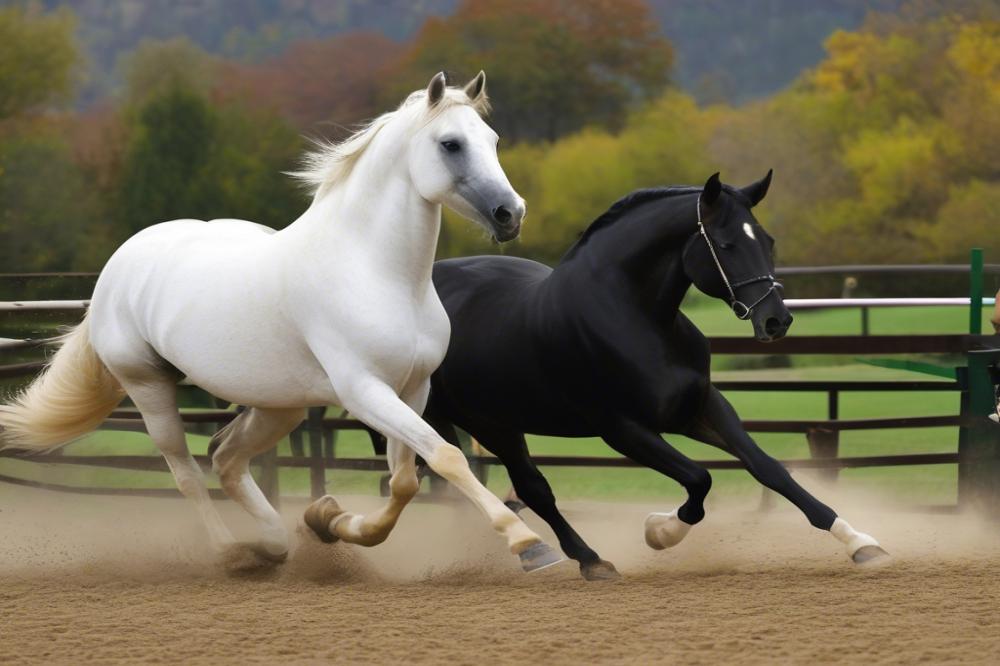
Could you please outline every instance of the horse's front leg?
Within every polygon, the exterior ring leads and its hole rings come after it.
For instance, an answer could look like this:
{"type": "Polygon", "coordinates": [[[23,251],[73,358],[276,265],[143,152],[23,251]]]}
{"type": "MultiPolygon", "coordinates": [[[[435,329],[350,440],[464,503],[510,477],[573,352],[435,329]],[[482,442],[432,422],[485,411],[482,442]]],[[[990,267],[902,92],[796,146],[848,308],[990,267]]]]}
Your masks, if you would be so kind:
{"type": "Polygon", "coordinates": [[[638,463],[660,472],[681,484],[688,493],[688,500],[677,509],[668,513],[650,513],[645,520],[645,540],[650,547],[658,550],[676,545],[685,537],[692,526],[704,518],[704,500],[711,488],[711,475],[707,470],[675,449],[656,432],[625,418],[616,421],[603,435],[603,439],[615,450],[638,463]]]}
{"type": "MultiPolygon", "coordinates": [[[[316,500],[306,511],[304,520],[322,540],[329,542],[341,539],[347,542],[365,546],[375,546],[385,541],[397,523],[402,511],[418,492],[420,483],[417,473],[415,452],[399,439],[389,438],[387,446],[387,458],[391,476],[389,481],[390,497],[387,504],[368,514],[363,515],[344,512],[333,497],[328,495],[316,500]]],[[[401,396],[405,403],[416,412],[422,412],[426,403],[429,385],[425,385],[407,395],[401,396]]]]}
{"type": "Polygon", "coordinates": [[[548,524],[556,535],[564,552],[579,563],[581,574],[585,579],[593,581],[613,580],[621,578],[613,564],[602,559],[580,536],[566,520],[557,508],[555,496],[547,480],[530,458],[524,436],[520,433],[492,431],[488,432],[478,431],[473,433],[484,447],[498,457],[507,470],[518,498],[548,524]]]}
{"type": "MultiPolygon", "coordinates": [[[[399,440],[424,459],[433,470],[454,485],[488,517],[494,529],[504,536],[512,553],[520,556],[524,570],[534,570],[562,559],[531,530],[498,498],[487,490],[474,476],[463,453],[457,448],[447,443],[409,406],[399,398],[391,387],[374,377],[368,376],[354,381],[340,393],[343,405],[356,417],[392,440],[399,440]]],[[[335,517],[328,526],[332,533],[340,517],[335,517]]]]}
{"type": "Polygon", "coordinates": [[[690,434],[694,438],[719,447],[737,457],[760,483],[785,497],[803,512],[813,526],[830,532],[845,545],[849,556],[859,564],[887,557],[886,553],[870,535],[856,531],[830,508],[818,500],[796,482],[781,464],[762,450],[743,428],[740,418],[725,397],[713,386],[709,391],[703,410],[690,434]]]}

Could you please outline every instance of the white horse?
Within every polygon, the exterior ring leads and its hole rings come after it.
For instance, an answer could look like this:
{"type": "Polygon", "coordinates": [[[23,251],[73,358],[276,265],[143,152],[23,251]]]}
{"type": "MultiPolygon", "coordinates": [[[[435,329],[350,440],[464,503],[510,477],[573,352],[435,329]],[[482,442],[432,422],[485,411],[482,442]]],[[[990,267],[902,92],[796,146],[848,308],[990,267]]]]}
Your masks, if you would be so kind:
{"type": "Polygon", "coordinates": [[[443,204],[484,227],[500,242],[516,237],[526,208],[497,161],[497,135],[481,118],[488,105],[483,72],[463,89],[447,87],[443,73],[433,77],[427,89],[412,93],[397,110],[384,114],[344,142],[320,146],[297,176],[315,188],[314,200],[302,216],[281,232],[242,220],[180,220],[154,225],[132,237],[113,254],[97,282],[88,317],[66,337],[45,373],[0,412],[5,446],[38,451],[53,448],[95,429],[127,393],[141,413],[151,438],[167,460],[181,492],[196,503],[214,544],[229,546],[234,540],[209,499],[201,471],[189,452],[174,393],[180,377],[230,402],[252,406],[216,435],[212,462],[225,493],[253,516],[260,529],[259,553],[281,562],[290,546],[285,527],[248,472],[250,459],[273,447],[302,420],[307,406],[338,404],[387,437],[391,496],[387,506],[367,516],[346,514],[329,495],[309,506],[305,522],[323,539],[373,545],[384,541],[417,488],[416,453],[482,510],[528,571],[560,558],[472,474],[461,451],[445,442],[422,419],[431,374],[445,356],[450,334],[449,321],[430,280],[443,204]]]}

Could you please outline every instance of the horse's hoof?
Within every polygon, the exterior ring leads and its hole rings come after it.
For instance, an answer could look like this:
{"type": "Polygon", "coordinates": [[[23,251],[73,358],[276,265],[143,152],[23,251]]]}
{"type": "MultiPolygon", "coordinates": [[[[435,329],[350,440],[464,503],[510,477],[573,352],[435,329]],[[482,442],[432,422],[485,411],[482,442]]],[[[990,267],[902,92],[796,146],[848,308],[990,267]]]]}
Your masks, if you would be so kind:
{"type": "Polygon", "coordinates": [[[677,510],[667,513],[652,513],[648,515],[644,523],[645,533],[645,540],[648,546],[656,550],[660,550],[674,546],[680,543],[690,530],[692,526],[686,523],[677,516],[677,510]]]}
{"type": "Polygon", "coordinates": [[[282,564],[288,559],[288,552],[287,547],[283,552],[276,553],[269,551],[263,544],[257,543],[248,543],[243,545],[260,558],[276,564],[282,564]]]}
{"type": "Polygon", "coordinates": [[[613,564],[604,560],[598,560],[598,561],[580,565],[581,574],[587,581],[601,581],[618,580],[622,577],[617,571],[613,564]]]}
{"type": "Polygon", "coordinates": [[[854,552],[851,557],[855,564],[862,565],[869,565],[885,563],[889,560],[889,554],[878,545],[866,545],[854,552]]]}
{"type": "Polygon", "coordinates": [[[554,565],[565,560],[565,557],[543,542],[538,542],[519,553],[522,569],[526,572],[532,572],[541,570],[554,565]]]}
{"type": "Polygon", "coordinates": [[[277,569],[287,558],[288,552],[275,553],[269,552],[261,543],[237,542],[232,542],[220,547],[218,554],[220,563],[228,574],[236,576],[267,576],[273,574],[277,569]]]}
{"type": "Polygon", "coordinates": [[[332,533],[329,528],[331,521],[344,512],[333,496],[327,495],[315,501],[307,508],[304,514],[304,522],[316,535],[323,543],[333,543],[339,540],[339,537],[332,533]]]}

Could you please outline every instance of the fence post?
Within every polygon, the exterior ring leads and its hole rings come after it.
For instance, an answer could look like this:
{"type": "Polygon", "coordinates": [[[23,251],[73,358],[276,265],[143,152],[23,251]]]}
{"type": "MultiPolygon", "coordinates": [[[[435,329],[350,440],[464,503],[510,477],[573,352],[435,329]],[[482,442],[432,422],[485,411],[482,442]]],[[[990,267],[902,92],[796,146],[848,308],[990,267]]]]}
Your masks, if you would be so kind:
{"type": "MultiPolygon", "coordinates": [[[[839,455],[839,431],[834,429],[816,428],[810,428],[806,434],[811,457],[817,459],[836,459],[839,455]]],[[[828,420],[839,420],[839,392],[831,389],[828,393],[828,420]]],[[[840,470],[836,468],[822,468],[815,471],[818,478],[828,482],[834,482],[838,479],[840,470]]]]}
{"type": "Polygon", "coordinates": [[[963,384],[962,403],[962,415],[972,421],[967,425],[963,425],[960,431],[959,448],[959,505],[964,508],[976,507],[994,516],[1000,509],[1000,427],[988,420],[987,416],[994,411],[993,388],[988,369],[990,365],[1000,357],[1000,350],[973,350],[968,353],[968,367],[959,369],[959,377],[963,384]]]}
{"type": "Polygon", "coordinates": [[[255,460],[259,467],[258,480],[258,484],[267,499],[275,509],[279,509],[280,501],[279,469],[277,464],[278,452],[278,447],[274,447],[259,455],[255,460]]]}
{"type": "Polygon", "coordinates": [[[309,452],[312,463],[310,467],[310,485],[312,498],[316,499],[325,495],[325,468],[323,460],[323,419],[326,408],[320,407],[308,409],[307,427],[308,431],[309,452]]]}
{"type": "Polygon", "coordinates": [[[302,424],[300,424],[290,433],[289,437],[291,452],[292,456],[301,457],[305,456],[303,441],[303,434],[304,428],[302,424]]]}
{"type": "Polygon", "coordinates": [[[974,335],[980,335],[982,331],[983,282],[983,252],[981,248],[972,248],[970,255],[970,288],[969,334],[974,335]]]}

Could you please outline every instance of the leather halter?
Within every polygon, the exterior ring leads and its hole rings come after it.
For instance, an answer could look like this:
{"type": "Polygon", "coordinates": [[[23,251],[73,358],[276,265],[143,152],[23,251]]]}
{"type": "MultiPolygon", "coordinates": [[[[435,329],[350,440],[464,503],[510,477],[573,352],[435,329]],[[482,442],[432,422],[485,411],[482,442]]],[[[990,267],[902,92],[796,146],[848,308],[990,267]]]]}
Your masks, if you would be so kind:
{"type": "Polygon", "coordinates": [[[702,221],[700,202],[702,196],[698,195],[696,203],[697,221],[699,231],[707,245],[714,262],[725,285],[730,295],[730,306],[736,316],[742,320],[748,319],[752,314],[754,309],[772,293],[783,286],[770,274],[751,277],[734,282],[730,281],[719,259],[715,248],[702,221]],[[735,293],[735,288],[759,282],[770,281],[770,286],[764,294],[750,305],[746,305],[738,299],[735,293]]]}

